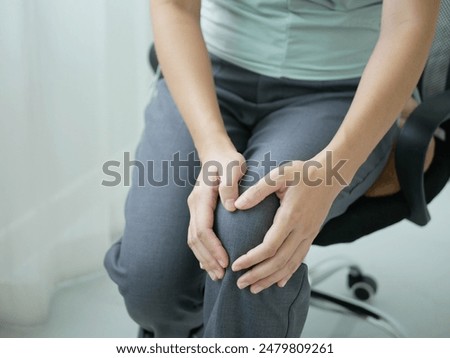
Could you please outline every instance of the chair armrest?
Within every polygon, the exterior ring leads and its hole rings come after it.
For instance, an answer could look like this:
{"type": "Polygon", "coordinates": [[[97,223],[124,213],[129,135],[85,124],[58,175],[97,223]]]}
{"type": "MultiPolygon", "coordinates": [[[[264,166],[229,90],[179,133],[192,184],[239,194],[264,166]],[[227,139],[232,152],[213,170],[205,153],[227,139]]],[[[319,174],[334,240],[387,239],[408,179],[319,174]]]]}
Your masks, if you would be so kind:
{"type": "Polygon", "coordinates": [[[416,108],[412,113],[401,130],[399,136],[395,153],[396,169],[401,189],[410,210],[409,220],[421,226],[426,225],[430,219],[426,201],[423,170],[428,146],[437,128],[444,122],[450,119],[450,91],[446,91],[438,95],[427,99],[416,108]]]}

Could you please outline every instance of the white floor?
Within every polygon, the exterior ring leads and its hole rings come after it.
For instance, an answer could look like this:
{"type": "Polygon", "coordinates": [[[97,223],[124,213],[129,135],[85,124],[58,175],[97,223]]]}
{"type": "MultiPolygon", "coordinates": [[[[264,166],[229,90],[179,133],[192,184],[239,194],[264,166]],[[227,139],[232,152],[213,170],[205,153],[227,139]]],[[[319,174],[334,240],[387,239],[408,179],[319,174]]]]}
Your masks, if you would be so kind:
{"type": "MultiPolygon", "coordinates": [[[[379,291],[371,302],[377,308],[386,312],[400,322],[410,337],[450,337],[450,185],[431,205],[432,221],[427,227],[421,228],[405,222],[349,245],[339,245],[328,248],[313,248],[307,260],[311,268],[318,262],[337,255],[344,255],[359,261],[364,270],[376,278],[379,285],[379,291]]],[[[60,289],[55,295],[49,320],[43,325],[31,327],[0,326],[0,337],[136,337],[137,327],[128,317],[117,289],[104,273],[98,273],[80,280],[75,284],[60,289]]],[[[385,337],[385,333],[356,318],[311,308],[309,316],[303,333],[304,337],[385,337]]],[[[349,296],[345,283],[345,273],[341,272],[320,286],[331,292],[349,296]]]]}

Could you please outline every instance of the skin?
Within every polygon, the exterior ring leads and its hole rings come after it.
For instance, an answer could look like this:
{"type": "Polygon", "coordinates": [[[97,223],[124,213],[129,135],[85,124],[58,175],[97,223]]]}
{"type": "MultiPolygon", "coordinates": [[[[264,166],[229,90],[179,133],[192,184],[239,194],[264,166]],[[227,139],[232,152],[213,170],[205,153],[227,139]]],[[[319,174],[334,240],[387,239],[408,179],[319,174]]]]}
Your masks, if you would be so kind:
{"type": "MultiPolygon", "coordinates": [[[[224,168],[231,162],[238,164],[229,179],[217,171],[213,173],[216,180],[215,185],[206,185],[203,176],[204,167],[188,201],[191,217],[188,239],[188,244],[203,267],[213,280],[221,279],[229,265],[235,271],[250,269],[236,281],[240,289],[248,287],[255,294],[275,284],[283,287],[303,261],[334,200],[345,185],[336,181],[331,185],[308,186],[301,183],[289,187],[288,182],[309,162],[294,161],[282,172],[276,168],[268,175],[276,185],[267,185],[269,181],[262,179],[238,198],[238,183],[245,171],[245,159],[234,147],[224,128],[215,92],[210,62],[200,27],[200,0],[151,0],[151,10],[156,49],[168,86],[192,137],[202,163],[214,160],[224,168]],[[214,213],[219,198],[228,211],[245,210],[255,206],[271,193],[276,193],[281,202],[273,223],[262,243],[231,263],[219,239],[212,230],[214,213]]],[[[339,171],[346,183],[350,183],[357,170],[393,124],[410,97],[424,68],[433,37],[439,9],[439,0],[384,0],[383,5],[381,31],[378,41],[363,74],[353,102],[340,128],[328,146],[311,160],[322,164],[322,168],[309,167],[310,178],[325,181],[325,160],[327,151],[332,151],[334,163],[344,159],[346,163],[339,171]]]]}

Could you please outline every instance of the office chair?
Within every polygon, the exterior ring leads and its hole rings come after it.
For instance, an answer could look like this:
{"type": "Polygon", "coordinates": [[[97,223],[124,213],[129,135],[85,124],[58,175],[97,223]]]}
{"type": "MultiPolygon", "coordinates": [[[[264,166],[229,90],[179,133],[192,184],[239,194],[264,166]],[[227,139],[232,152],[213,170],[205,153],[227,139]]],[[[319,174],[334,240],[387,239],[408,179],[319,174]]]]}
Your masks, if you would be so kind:
{"type": "MultiPolygon", "coordinates": [[[[314,245],[325,246],[341,243],[349,243],[406,219],[420,226],[426,225],[431,219],[426,205],[432,201],[446,185],[450,177],[450,0],[442,0],[437,30],[427,65],[417,88],[422,101],[407,119],[401,130],[386,170],[394,171],[394,175],[387,176],[393,182],[386,182],[386,176],[381,175],[370,195],[363,196],[351,205],[344,214],[329,221],[323,228],[314,241],[314,245]]],[[[351,313],[383,329],[387,333],[395,337],[406,336],[401,326],[387,315],[366,303],[376,292],[377,286],[375,279],[364,274],[356,263],[346,260],[336,259],[310,269],[311,292],[311,305],[334,311],[339,307],[338,312],[351,313]],[[317,284],[328,278],[341,269],[348,269],[348,285],[356,298],[344,297],[322,292],[315,288],[317,284]]],[[[155,47],[151,46],[149,53],[149,61],[158,78],[162,75],[159,70],[155,47]]]]}

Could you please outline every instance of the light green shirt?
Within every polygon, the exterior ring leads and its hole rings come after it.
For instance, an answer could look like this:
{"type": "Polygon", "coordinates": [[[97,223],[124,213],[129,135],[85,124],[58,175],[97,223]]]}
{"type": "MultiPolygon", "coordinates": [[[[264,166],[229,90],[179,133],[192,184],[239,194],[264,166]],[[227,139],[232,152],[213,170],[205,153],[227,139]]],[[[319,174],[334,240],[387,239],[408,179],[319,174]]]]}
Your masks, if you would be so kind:
{"type": "Polygon", "coordinates": [[[250,70],[267,76],[309,80],[328,80],[360,77],[378,38],[380,27],[382,1],[377,0],[202,0],[202,29],[209,51],[223,59],[250,70]]]}

